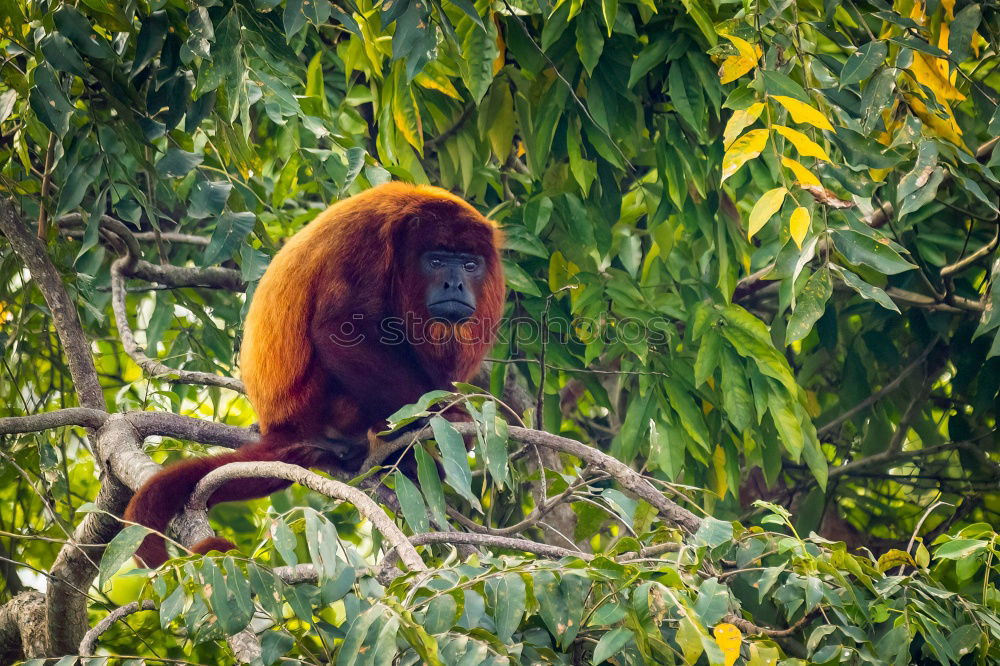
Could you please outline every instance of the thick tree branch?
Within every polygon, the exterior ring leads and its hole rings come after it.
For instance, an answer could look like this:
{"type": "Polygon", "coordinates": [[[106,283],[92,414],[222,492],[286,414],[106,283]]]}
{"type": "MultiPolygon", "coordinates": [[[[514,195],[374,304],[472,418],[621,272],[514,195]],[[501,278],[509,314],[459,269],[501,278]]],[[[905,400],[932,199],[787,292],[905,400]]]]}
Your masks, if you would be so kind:
{"type": "Polygon", "coordinates": [[[107,407],[94,364],[89,342],[83,332],[78,313],[67,292],[61,277],[38,238],[27,230],[11,199],[0,200],[0,230],[9,240],[14,250],[22,260],[42,294],[52,314],[53,322],[63,350],[66,355],[75,390],[82,406],[106,411],[107,407]]]}
{"type": "Polygon", "coordinates": [[[94,502],[101,511],[87,514],[75,530],[69,542],[60,551],[50,571],[51,577],[47,592],[48,650],[51,655],[73,654],[88,626],[86,592],[98,573],[98,565],[107,543],[119,532],[122,523],[115,517],[122,513],[132,493],[118,478],[120,472],[134,473],[134,467],[140,467],[143,460],[153,464],[140,450],[141,439],[123,415],[112,414],[95,436],[95,453],[103,469],[113,469],[114,475],[105,475],[94,502]]]}
{"type": "Polygon", "coordinates": [[[68,426],[77,426],[89,428],[95,430],[103,426],[108,417],[108,413],[102,410],[83,407],[73,407],[64,409],[24,416],[0,418],[0,435],[36,432],[49,429],[68,426]]]}
{"type": "Polygon", "coordinates": [[[44,595],[39,592],[32,590],[18,595],[0,607],[0,664],[6,664],[25,659],[40,658],[46,656],[45,605],[44,595]]]}

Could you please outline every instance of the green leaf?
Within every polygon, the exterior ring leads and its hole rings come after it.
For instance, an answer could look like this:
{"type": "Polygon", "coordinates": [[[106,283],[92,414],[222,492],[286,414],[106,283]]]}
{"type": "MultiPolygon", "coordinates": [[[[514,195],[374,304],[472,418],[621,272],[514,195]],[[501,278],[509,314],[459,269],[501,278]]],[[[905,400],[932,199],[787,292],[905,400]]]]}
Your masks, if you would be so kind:
{"type": "Polygon", "coordinates": [[[694,609],[702,623],[707,626],[717,624],[729,610],[729,598],[728,587],[719,583],[717,578],[713,577],[702,582],[698,589],[698,596],[694,609]]]}
{"type": "Polygon", "coordinates": [[[427,451],[422,443],[417,443],[414,448],[417,465],[417,471],[419,486],[434,521],[439,528],[443,528],[447,524],[445,497],[437,466],[433,458],[427,451]]]}
{"type": "Polygon", "coordinates": [[[671,45],[671,41],[667,35],[663,34],[657,39],[652,40],[643,49],[632,64],[627,85],[628,89],[634,87],[638,81],[644,78],[652,68],[665,62],[665,57],[671,45]]]}
{"type": "Polygon", "coordinates": [[[74,45],[79,52],[90,58],[101,60],[115,59],[116,55],[107,41],[95,32],[89,20],[72,5],[67,3],[61,3],[53,15],[54,23],[58,31],[67,37],[74,45]]]}
{"type": "Polygon", "coordinates": [[[939,546],[933,555],[937,558],[942,559],[956,560],[968,557],[981,551],[985,552],[989,545],[988,541],[972,539],[953,539],[939,546]]]}
{"type": "Polygon", "coordinates": [[[395,476],[395,488],[403,515],[406,522],[415,533],[426,533],[429,529],[426,506],[420,491],[407,476],[397,469],[395,476]]]}
{"type": "Polygon", "coordinates": [[[605,40],[598,24],[596,16],[590,12],[585,12],[576,21],[576,50],[585,69],[589,75],[593,73],[594,68],[598,62],[604,47],[605,40]]]}
{"type": "Polygon", "coordinates": [[[402,407],[387,418],[390,427],[390,431],[400,427],[419,418],[430,414],[429,409],[430,407],[439,403],[444,400],[454,396],[453,392],[441,390],[435,390],[424,394],[414,403],[402,407]]]}
{"type": "Polygon", "coordinates": [[[390,617],[390,611],[381,604],[376,604],[356,617],[351,623],[337,656],[337,666],[353,666],[367,663],[366,657],[371,648],[365,640],[373,623],[385,616],[390,617]],[[362,650],[363,645],[367,648],[362,650]]]}
{"type": "Polygon", "coordinates": [[[810,276],[796,300],[796,305],[787,327],[785,339],[786,345],[803,338],[811,331],[814,325],[824,313],[827,302],[832,294],[832,285],[829,268],[824,267],[810,276]]]}
{"type": "Polygon", "coordinates": [[[865,299],[873,300],[886,309],[900,313],[899,309],[883,289],[867,283],[854,273],[845,268],[833,265],[832,268],[842,277],[843,281],[865,299]]]}
{"type": "Polygon", "coordinates": [[[110,579],[133,555],[150,530],[143,525],[130,525],[123,528],[110,542],[105,550],[100,562],[98,587],[103,590],[110,579]]]}
{"type": "Polygon", "coordinates": [[[204,156],[198,153],[188,152],[172,146],[157,163],[156,168],[158,174],[164,177],[183,177],[202,162],[204,156]]]}
{"type": "Polygon", "coordinates": [[[806,103],[810,103],[810,98],[802,86],[783,73],[772,70],[759,70],[763,79],[765,91],[770,95],[775,95],[792,97],[806,103]]]}
{"type": "Polygon", "coordinates": [[[493,81],[493,64],[499,53],[496,38],[496,28],[492,21],[487,21],[483,31],[484,23],[478,23],[464,15],[457,23],[455,27],[460,40],[462,58],[459,59],[459,68],[466,86],[471,94],[475,105],[479,105],[493,81]]]}
{"type": "Polygon", "coordinates": [[[722,379],[721,392],[725,413],[738,431],[746,431],[755,421],[753,400],[750,393],[748,381],[742,363],[731,349],[722,349],[720,357],[722,379]]]}
{"type": "Polygon", "coordinates": [[[607,36],[611,38],[618,11],[618,0],[601,0],[601,15],[607,31],[607,36]]]}
{"type": "Polygon", "coordinates": [[[698,350],[694,366],[695,378],[695,387],[699,387],[713,374],[716,367],[718,367],[720,358],[720,351],[722,347],[722,337],[711,328],[706,333],[698,350]]]}
{"type": "Polygon", "coordinates": [[[271,530],[272,542],[275,548],[286,564],[290,566],[294,566],[298,564],[298,560],[295,550],[297,544],[297,540],[294,534],[287,524],[284,519],[278,519],[272,523],[271,530]]]}
{"type": "Polygon", "coordinates": [[[863,264],[888,275],[895,274],[916,268],[916,266],[902,258],[899,254],[886,243],[881,242],[852,230],[836,229],[832,233],[836,247],[852,264],[863,264]]]}
{"type": "Polygon", "coordinates": [[[45,58],[56,70],[73,74],[89,80],[86,66],[78,53],[64,36],[56,32],[47,35],[39,41],[39,46],[45,58]]]}
{"type": "Polygon", "coordinates": [[[161,51],[168,28],[168,19],[165,11],[161,9],[152,13],[143,19],[142,26],[136,39],[136,49],[131,68],[131,76],[134,76],[151,62],[156,55],[161,51]]]}
{"type": "Polygon", "coordinates": [[[625,627],[618,627],[604,634],[596,646],[590,663],[597,665],[607,660],[611,657],[618,654],[633,635],[631,630],[625,627]]]}
{"type": "Polygon", "coordinates": [[[236,254],[238,249],[253,229],[257,217],[252,212],[242,212],[240,213],[227,213],[219,217],[218,222],[209,243],[205,249],[202,260],[202,266],[208,266],[230,258],[236,254]]]}
{"type": "Polygon", "coordinates": [[[478,511],[482,511],[478,498],[473,494],[471,485],[472,477],[471,470],[469,466],[468,455],[463,438],[448,421],[439,416],[435,416],[430,419],[432,429],[442,455],[446,482],[478,511]]]}
{"type": "Polygon", "coordinates": [[[525,582],[518,573],[507,573],[501,576],[490,577],[485,584],[485,594],[495,622],[497,638],[504,644],[510,644],[513,636],[520,624],[525,612],[527,600],[525,582]]]}
{"type": "Polygon", "coordinates": [[[840,75],[840,85],[845,86],[860,82],[871,76],[880,65],[884,62],[888,52],[888,47],[886,42],[879,40],[869,42],[861,47],[847,59],[840,75]]]}
{"type": "Polygon", "coordinates": [[[459,607],[454,597],[450,594],[443,594],[432,599],[427,605],[423,621],[424,628],[430,634],[441,634],[452,628],[459,615],[459,607]]]}
{"type": "Polygon", "coordinates": [[[694,542],[699,545],[703,545],[713,548],[733,540],[733,525],[731,522],[720,520],[710,516],[706,516],[702,520],[700,525],[693,538],[694,542]]]}
{"type": "Polygon", "coordinates": [[[194,187],[189,202],[187,213],[190,217],[198,219],[217,216],[221,214],[228,199],[233,186],[230,181],[199,181],[194,187]]]}
{"type": "Polygon", "coordinates": [[[771,391],[768,396],[768,405],[770,414],[784,446],[793,461],[798,461],[800,457],[805,441],[798,417],[797,417],[789,399],[771,391]]]}
{"type": "Polygon", "coordinates": [[[291,42],[293,38],[305,26],[306,18],[302,11],[303,0],[287,0],[283,15],[283,25],[285,33],[285,38],[287,42],[291,42]]]}
{"type": "Polygon", "coordinates": [[[487,470],[501,490],[508,481],[508,428],[506,422],[497,417],[497,403],[489,400],[483,404],[479,431],[476,438],[480,445],[476,452],[482,455],[487,470]]]}
{"type": "Polygon", "coordinates": [[[48,63],[42,62],[33,71],[34,85],[29,94],[29,104],[40,121],[60,138],[64,137],[69,128],[69,122],[73,109],[56,76],[48,63]]]}
{"type": "Polygon", "coordinates": [[[951,53],[951,60],[955,63],[966,62],[972,53],[972,43],[973,35],[981,22],[982,12],[979,4],[970,4],[957,13],[954,19],[949,25],[949,31],[948,46],[951,53]]]}

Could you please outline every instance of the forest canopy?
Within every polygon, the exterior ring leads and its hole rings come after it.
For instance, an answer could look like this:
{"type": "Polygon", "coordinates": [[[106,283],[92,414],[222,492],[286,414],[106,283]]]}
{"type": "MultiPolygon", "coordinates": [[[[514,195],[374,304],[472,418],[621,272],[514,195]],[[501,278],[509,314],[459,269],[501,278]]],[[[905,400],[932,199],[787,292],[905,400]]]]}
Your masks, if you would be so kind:
{"type": "Polygon", "coordinates": [[[1000,659],[998,574],[1000,322],[1000,12],[994,4],[955,0],[670,0],[197,0],[0,2],[0,507],[0,663],[95,663],[120,658],[140,663],[537,664],[988,664],[1000,659]],[[176,557],[158,570],[141,569],[131,557],[148,530],[120,519],[132,493],[165,463],[240,447],[258,436],[238,368],[244,317],[264,270],[283,242],[335,202],[391,180],[437,185],[460,196],[503,229],[507,296],[498,341],[474,381],[426,395],[390,418],[398,446],[411,449],[417,472],[372,459],[359,474],[326,475],[272,462],[267,471],[296,484],[263,500],[204,507],[208,485],[169,532],[176,557]],[[184,548],[214,532],[238,545],[226,555],[192,556],[184,548]],[[472,420],[454,425],[432,414],[444,405],[464,408],[472,420]]]}

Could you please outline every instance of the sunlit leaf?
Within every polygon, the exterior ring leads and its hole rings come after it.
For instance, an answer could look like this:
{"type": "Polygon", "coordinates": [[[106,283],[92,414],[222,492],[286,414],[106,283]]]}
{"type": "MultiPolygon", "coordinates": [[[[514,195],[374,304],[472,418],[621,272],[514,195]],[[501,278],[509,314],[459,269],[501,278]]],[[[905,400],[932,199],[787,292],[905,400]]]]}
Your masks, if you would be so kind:
{"type": "Polygon", "coordinates": [[[778,132],[793,144],[801,156],[806,157],[815,157],[827,161],[831,161],[829,155],[816,143],[806,135],[798,131],[782,125],[773,125],[772,128],[778,132]]]}
{"type": "Polygon", "coordinates": [[[760,129],[758,130],[751,130],[733,142],[726,152],[723,157],[721,181],[724,181],[738,171],[743,164],[759,155],[766,145],[769,135],[767,130],[760,129]]]}
{"type": "Polygon", "coordinates": [[[787,194],[787,189],[783,187],[779,187],[770,190],[761,195],[753,207],[749,216],[747,233],[748,239],[751,239],[780,208],[787,194]]]}
{"type": "Polygon", "coordinates": [[[809,124],[820,129],[834,131],[834,128],[827,118],[819,111],[810,105],[790,97],[778,95],[774,95],[770,98],[774,99],[787,109],[794,122],[802,124],[809,124]]]}
{"type": "Polygon", "coordinates": [[[810,217],[809,210],[799,205],[792,213],[789,220],[789,230],[792,238],[800,249],[810,227],[810,217]]]}

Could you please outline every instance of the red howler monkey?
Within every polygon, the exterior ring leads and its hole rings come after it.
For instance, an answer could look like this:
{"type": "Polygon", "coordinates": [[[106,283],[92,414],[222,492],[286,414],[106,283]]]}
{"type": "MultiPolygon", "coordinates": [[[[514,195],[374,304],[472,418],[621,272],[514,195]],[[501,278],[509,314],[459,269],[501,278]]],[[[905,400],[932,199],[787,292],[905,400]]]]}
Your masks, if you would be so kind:
{"type": "MultiPolygon", "coordinates": [[[[176,463],[155,474],[132,498],[123,517],[165,533],[170,520],[180,512],[198,481],[213,469],[236,461],[283,461],[307,467],[355,470],[369,452],[368,433],[382,430],[385,417],[429,391],[451,388],[452,382],[469,380],[492,344],[506,294],[499,254],[501,235],[495,225],[460,198],[440,188],[389,182],[333,205],[295,235],[278,252],[259,283],[247,315],[241,359],[242,376],[259,421],[262,438],[231,453],[176,463]]],[[[287,480],[260,478],[228,481],[213,494],[208,504],[263,497],[291,484],[287,480]]],[[[149,567],[158,566],[169,558],[163,538],[149,534],[135,555],[149,567]]],[[[232,543],[215,537],[194,545],[194,552],[231,549],[232,543]]]]}

